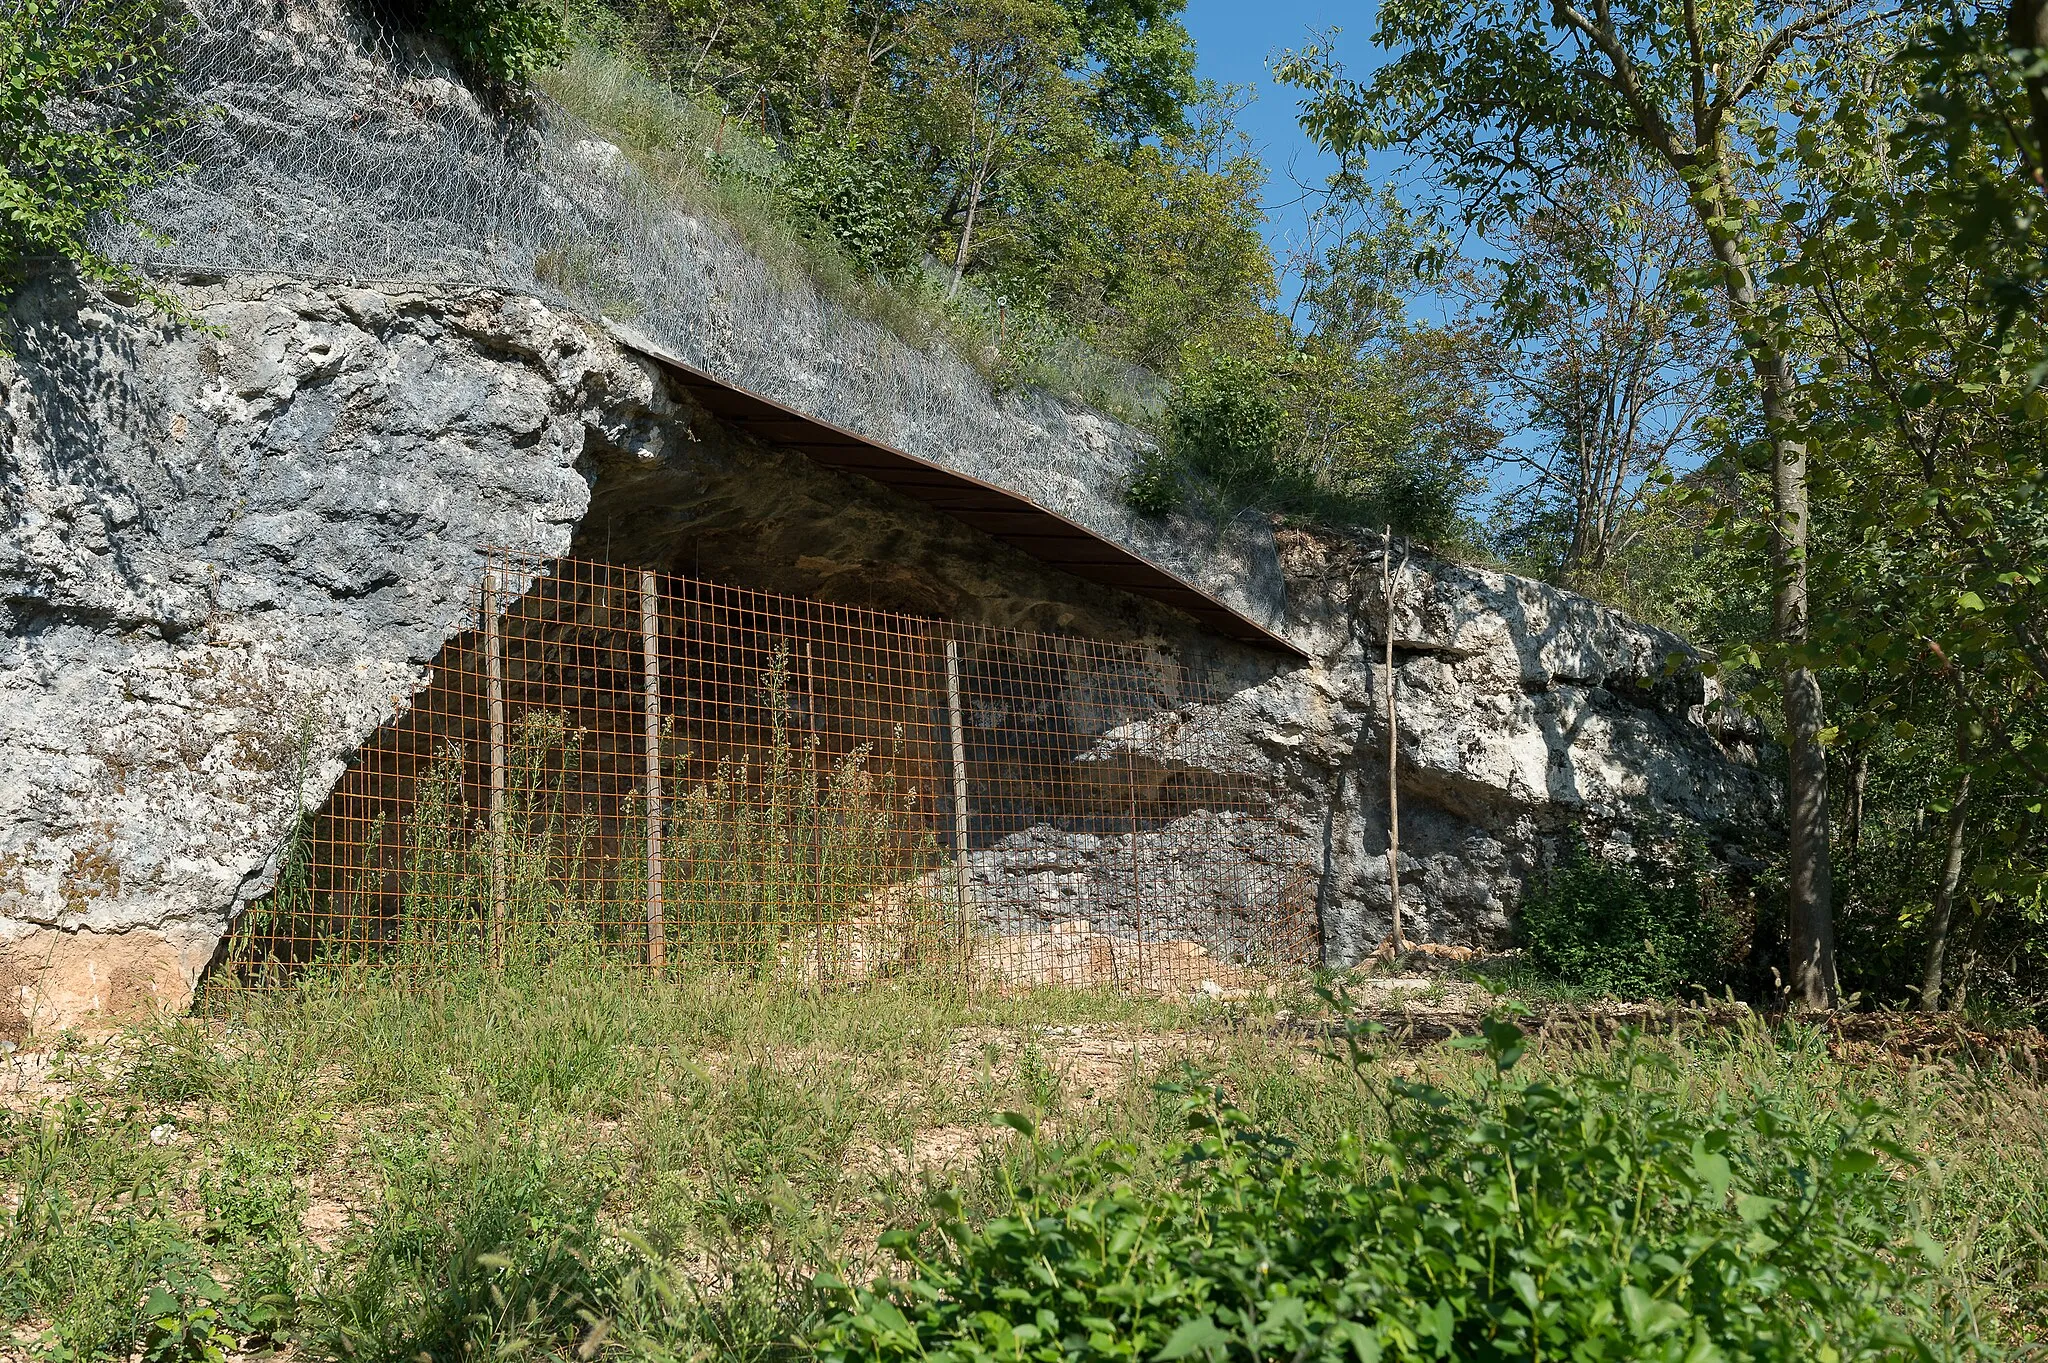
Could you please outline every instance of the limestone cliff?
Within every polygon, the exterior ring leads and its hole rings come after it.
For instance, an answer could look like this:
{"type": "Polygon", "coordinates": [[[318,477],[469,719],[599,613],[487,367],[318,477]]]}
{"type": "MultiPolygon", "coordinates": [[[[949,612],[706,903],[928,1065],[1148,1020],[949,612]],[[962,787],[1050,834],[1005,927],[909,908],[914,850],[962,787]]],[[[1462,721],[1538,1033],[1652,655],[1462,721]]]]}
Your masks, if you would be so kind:
{"type": "MultiPolygon", "coordinates": [[[[1289,605],[1284,627],[1315,659],[1304,667],[1214,638],[1168,608],[1067,577],[877,486],[731,436],[588,320],[503,292],[362,289],[243,277],[178,285],[201,328],[149,321],[59,284],[33,291],[19,309],[19,357],[0,366],[0,461],[6,495],[0,658],[0,913],[20,1010],[67,1015],[147,997],[180,1004],[239,906],[265,889],[273,855],[301,801],[316,804],[355,746],[423,683],[428,662],[474,611],[480,548],[620,556],[755,585],[985,622],[1152,641],[1231,685],[1216,732],[1281,776],[1289,798],[1274,813],[1319,875],[1330,957],[1354,960],[1386,930],[1385,814],[1377,551],[1368,544],[1287,532],[1276,543],[1289,605]]],[[[1422,560],[1394,629],[1401,677],[1404,874],[1414,930],[1442,942],[1499,941],[1522,879],[1562,828],[1620,837],[1667,821],[1700,826],[1725,843],[1770,820],[1772,784],[1707,726],[1701,678],[1663,671],[1682,643],[1578,597],[1511,577],[1422,560]]]]}

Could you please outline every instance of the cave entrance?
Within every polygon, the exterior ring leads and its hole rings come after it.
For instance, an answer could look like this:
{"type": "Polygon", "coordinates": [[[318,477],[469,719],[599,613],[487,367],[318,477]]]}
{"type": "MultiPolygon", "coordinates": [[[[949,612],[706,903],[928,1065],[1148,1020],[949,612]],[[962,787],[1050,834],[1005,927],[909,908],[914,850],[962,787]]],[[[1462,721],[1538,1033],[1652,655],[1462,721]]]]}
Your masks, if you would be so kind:
{"type": "Polygon", "coordinates": [[[1269,970],[1311,962],[1319,945],[1312,870],[1292,864],[1274,813],[1276,792],[1212,721],[1217,695],[1163,653],[1138,645],[976,626],[761,592],[628,565],[492,553],[482,575],[473,625],[442,648],[426,688],[364,744],[323,806],[300,820],[273,893],[237,926],[228,961],[246,979],[274,978],[342,965],[415,972],[585,956],[661,969],[717,968],[840,984],[915,971],[997,985],[1120,985],[1165,991],[1249,989],[1269,970]]]}

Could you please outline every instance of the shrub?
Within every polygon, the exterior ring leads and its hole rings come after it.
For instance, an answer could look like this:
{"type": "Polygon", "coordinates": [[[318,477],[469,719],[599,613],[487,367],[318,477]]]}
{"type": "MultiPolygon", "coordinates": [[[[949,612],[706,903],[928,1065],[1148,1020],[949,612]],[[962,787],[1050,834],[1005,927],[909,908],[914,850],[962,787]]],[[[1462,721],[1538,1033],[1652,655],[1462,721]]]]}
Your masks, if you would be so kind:
{"type": "Polygon", "coordinates": [[[910,266],[920,253],[915,187],[899,167],[856,136],[819,131],[799,140],[792,149],[781,188],[793,203],[810,212],[844,250],[870,270],[891,274],[910,266]]]}
{"type": "Polygon", "coordinates": [[[1260,366],[1243,360],[1220,356],[1184,379],[1168,403],[1166,435],[1174,455],[1190,470],[1226,492],[1244,492],[1272,482],[1277,473],[1276,452],[1283,436],[1287,417],[1285,408],[1268,391],[1271,379],[1260,366]]]}
{"type": "Polygon", "coordinates": [[[188,119],[173,90],[173,45],[180,25],[165,0],[0,0],[0,154],[0,301],[20,283],[27,261],[39,256],[68,257],[90,280],[136,290],[164,307],[169,304],[132,270],[97,254],[88,244],[88,228],[98,214],[122,215],[130,194],[163,175],[162,138],[188,119]]]}
{"type": "Polygon", "coordinates": [[[1141,452],[1133,478],[1126,492],[1127,503],[1140,514],[1152,517],[1164,517],[1181,505],[1183,491],[1178,465],[1170,452],[1160,447],[1152,447],[1141,452]]]}
{"type": "Polygon", "coordinates": [[[568,46],[561,7],[550,0],[426,0],[419,17],[426,28],[442,38],[467,73],[494,95],[504,96],[524,85],[535,72],[558,61],[568,46]]]}
{"type": "Polygon", "coordinates": [[[1276,453],[1287,427],[1287,410],[1270,392],[1274,379],[1260,364],[1223,355],[1184,375],[1167,401],[1161,446],[1143,456],[1126,491],[1127,504],[1144,516],[1163,516],[1184,505],[1191,493],[1207,501],[1221,500],[1225,505],[1209,508],[1227,513],[1244,504],[1275,505],[1287,499],[1276,453]]]}
{"type": "Polygon", "coordinates": [[[1523,1042],[1512,1025],[1488,1024],[1495,1073],[1474,1097],[1398,1080],[1388,1098],[1389,1136],[1372,1142],[1347,1134],[1328,1156],[1308,1158],[1215,1098],[1192,1113],[1198,1136],[1163,1152],[1178,1175],[1148,1187],[1137,1148],[1114,1142],[1025,1178],[1008,1213],[971,1225],[943,1198],[936,1226],[883,1237],[908,1262],[907,1276],[848,1293],[820,1344],[823,1359],[1087,1359],[1498,1360],[1915,1359],[1941,1356],[1942,1322],[1913,1284],[1920,1252],[1887,1231],[1898,1193],[1885,1163],[1909,1160],[1882,1135],[1883,1114],[1858,1106],[1837,1117],[1806,1119],[1760,1095],[1688,1112],[1671,1065],[1627,1046],[1606,1067],[1559,1082],[1511,1078],[1523,1042]]]}
{"type": "Polygon", "coordinates": [[[1519,911],[1518,933],[1532,967],[1550,980],[1621,998],[1663,996],[1716,987],[1724,978],[1735,934],[1729,914],[1716,901],[1701,847],[1686,845],[1671,868],[1611,862],[1596,857],[1575,837],[1566,843],[1556,864],[1535,877],[1519,911]]]}
{"type": "Polygon", "coordinates": [[[1466,533],[1461,500],[1471,489],[1460,447],[1409,407],[1425,399],[1407,390],[1380,393],[1375,403],[1349,393],[1333,412],[1324,401],[1328,389],[1351,381],[1343,372],[1307,364],[1298,352],[1283,366],[1224,355],[1184,374],[1167,403],[1161,449],[1141,462],[1126,492],[1126,503],[1143,515],[1162,516],[1192,500],[1213,514],[1229,516],[1249,505],[1311,524],[1375,528],[1390,525],[1401,534],[1441,545],[1457,541],[1466,533]]]}

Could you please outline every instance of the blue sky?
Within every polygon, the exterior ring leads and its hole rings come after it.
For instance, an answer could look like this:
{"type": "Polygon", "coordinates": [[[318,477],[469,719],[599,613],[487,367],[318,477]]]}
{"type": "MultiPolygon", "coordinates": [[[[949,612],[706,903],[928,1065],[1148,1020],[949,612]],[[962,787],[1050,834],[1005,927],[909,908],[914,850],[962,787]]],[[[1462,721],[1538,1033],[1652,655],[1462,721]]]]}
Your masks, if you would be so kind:
{"type": "MultiPolygon", "coordinates": [[[[1384,56],[1370,41],[1374,18],[1372,4],[1324,0],[1189,0],[1181,19],[1196,41],[1199,75],[1219,83],[1254,86],[1257,98],[1238,118],[1270,172],[1265,202],[1268,217],[1265,232],[1279,264],[1303,231],[1305,213],[1295,183],[1318,184],[1335,163],[1319,154],[1297,123],[1299,92],[1273,81],[1267,59],[1309,41],[1311,34],[1337,28],[1335,51],[1352,76],[1365,76],[1384,56]]],[[[1400,158],[1388,157],[1367,169],[1389,174],[1412,190],[1413,172],[1400,158]]],[[[1440,315],[1442,299],[1412,299],[1410,316],[1425,319],[1440,315]]],[[[1495,469],[1493,491],[1499,491],[1513,481],[1505,470],[1495,469]]],[[[1485,244],[1467,237],[1463,249],[1476,255],[1487,254],[1485,244]]],[[[1280,307],[1292,301],[1291,280],[1282,278],[1280,307]]]]}
{"type": "Polygon", "coordinates": [[[1312,31],[1340,28],[1337,51],[1354,71],[1370,65],[1373,52],[1369,39],[1373,11],[1369,5],[1320,0],[1190,0],[1181,19],[1196,41],[1199,75],[1219,83],[1255,86],[1257,99],[1239,118],[1269,170],[1267,235],[1280,259],[1303,226],[1301,210],[1287,202],[1295,198],[1294,177],[1313,185],[1330,169],[1296,123],[1298,92],[1276,84],[1267,66],[1268,56],[1305,43],[1312,31]]]}

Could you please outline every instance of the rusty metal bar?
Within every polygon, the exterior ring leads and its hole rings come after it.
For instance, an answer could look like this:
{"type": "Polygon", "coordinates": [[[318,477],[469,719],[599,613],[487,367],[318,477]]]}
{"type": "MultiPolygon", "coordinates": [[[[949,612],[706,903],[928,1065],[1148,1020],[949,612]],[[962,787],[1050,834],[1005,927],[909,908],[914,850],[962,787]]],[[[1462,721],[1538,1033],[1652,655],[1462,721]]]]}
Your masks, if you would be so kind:
{"type": "Polygon", "coordinates": [[[1398,752],[1399,730],[1397,703],[1398,679],[1394,664],[1395,615],[1399,588],[1407,566],[1406,551],[1398,572],[1392,568],[1391,526],[1386,529],[1382,559],[1383,587],[1386,619],[1385,636],[1388,832],[1387,858],[1390,895],[1390,929],[1387,947],[1396,955],[1406,950],[1398,863],[1399,851],[1398,752]]]}
{"type": "Polygon", "coordinates": [[[502,576],[495,560],[485,569],[484,626],[489,735],[489,802],[491,907],[491,957],[494,963],[502,963],[508,911],[506,852],[507,828],[507,733],[504,694],[504,649],[500,619],[502,576]]]}
{"type": "Polygon", "coordinates": [[[959,944],[964,956],[970,941],[969,850],[969,800],[961,699],[959,644],[957,638],[947,637],[945,644],[947,697],[950,736],[955,880],[959,944]]]}
{"type": "Polygon", "coordinates": [[[647,837],[646,866],[646,915],[648,964],[657,970],[665,965],[664,857],[663,852],[664,815],[662,759],[662,705],[660,596],[655,572],[644,569],[639,576],[640,626],[643,654],[643,706],[647,837]]]}

